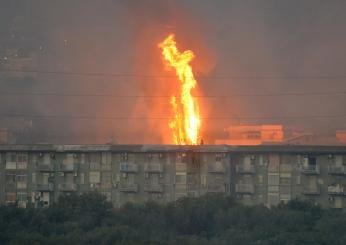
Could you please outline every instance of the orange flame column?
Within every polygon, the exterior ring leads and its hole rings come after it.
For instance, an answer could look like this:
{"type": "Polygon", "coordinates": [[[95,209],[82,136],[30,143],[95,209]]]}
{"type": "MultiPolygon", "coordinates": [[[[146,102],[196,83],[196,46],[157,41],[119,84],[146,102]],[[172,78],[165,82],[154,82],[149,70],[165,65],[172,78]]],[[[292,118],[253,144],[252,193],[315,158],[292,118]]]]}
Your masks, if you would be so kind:
{"type": "Polygon", "coordinates": [[[170,121],[169,126],[172,130],[173,134],[173,143],[181,145],[196,145],[200,139],[201,118],[200,119],[198,102],[196,98],[192,96],[191,92],[196,86],[197,82],[194,76],[192,68],[190,64],[194,57],[194,53],[190,50],[187,50],[181,53],[177,47],[174,35],[171,34],[162,42],[158,45],[162,50],[163,57],[167,62],[170,67],[174,68],[177,76],[180,81],[180,95],[179,100],[174,96],[171,97],[171,103],[174,116],[170,121]]]}

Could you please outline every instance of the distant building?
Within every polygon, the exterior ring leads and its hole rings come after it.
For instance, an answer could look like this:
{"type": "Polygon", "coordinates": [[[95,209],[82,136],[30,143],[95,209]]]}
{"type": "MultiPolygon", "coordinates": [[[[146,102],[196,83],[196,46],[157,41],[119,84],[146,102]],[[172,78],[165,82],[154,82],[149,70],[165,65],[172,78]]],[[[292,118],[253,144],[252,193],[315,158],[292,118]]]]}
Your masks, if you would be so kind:
{"type": "Polygon", "coordinates": [[[284,129],[282,125],[234,125],[236,126],[231,126],[226,129],[226,132],[228,132],[228,139],[219,139],[215,141],[215,144],[239,145],[254,145],[269,144],[273,144],[282,143],[284,140],[284,129]]]}
{"type": "Polygon", "coordinates": [[[141,203],[147,201],[162,203],[173,201],[185,196],[196,197],[209,193],[220,193],[233,197],[240,202],[247,205],[263,204],[269,206],[295,199],[309,200],[330,208],[346,208],[346,146],[302,146],[280,145],[238,146],[206,145],[190,146],[156,145],[0,145],[0,203],[16,203],[22,207],[32,206],[37,207],[45,207],[56,201],[59,196],[64,194],[97,191],[103,194],[117,207],[129,202],[141,203]]]}
{"type": "Polygon", "coordinates": [[[25,78],[29,77],[35,79],[38,75],[34,72],[37,68],[38,61],[38,57],[37,55],[33,53],[29,54],[22,54],[17,50],[19,49],[7,49],[3,55],[1,68],[6,71],[6,74],[7,78],[25,78]]]}
{"type": "Polygon", "coordinates": [[[0,144],[11,144],[15,142],[15,138],[14,134],[9,131],[8,129],[4,128],[0,128],[0,144]]]}
{"type": "Polygon", "coordinates": [[[340,143],[346,144],[346,130],[340,130],[336,132],[336,137],[340,143]]]}

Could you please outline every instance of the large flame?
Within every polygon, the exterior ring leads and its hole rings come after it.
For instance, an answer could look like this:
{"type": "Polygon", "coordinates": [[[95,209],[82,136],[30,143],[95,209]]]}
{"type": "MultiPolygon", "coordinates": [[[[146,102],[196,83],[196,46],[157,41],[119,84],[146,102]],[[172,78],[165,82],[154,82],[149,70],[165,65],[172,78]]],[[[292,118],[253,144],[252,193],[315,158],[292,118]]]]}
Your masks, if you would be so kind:
{"type": "Polygon", "coordinates": [[[172,130],[173,134],[173,143],[181,145],[196,145],[200,139],[200,133],[201,121],[199,113],[199,109],[197,99],[192,96],[191,90],[195,88],[197,83],[195,79],[191,65],[189,63],[194,59],[194,54],[191,50],[187,50],[181,53],[177,48],[174,34],[171,34],[162,42],[158,45],[162,50],[163,58],[167,61],[169,66],[175,69],[176,74],[180,81],[181,86],[179,91],[180,97],[171,96],[171,103],[174,116],[170,121],[169,126],[172,130]]]}

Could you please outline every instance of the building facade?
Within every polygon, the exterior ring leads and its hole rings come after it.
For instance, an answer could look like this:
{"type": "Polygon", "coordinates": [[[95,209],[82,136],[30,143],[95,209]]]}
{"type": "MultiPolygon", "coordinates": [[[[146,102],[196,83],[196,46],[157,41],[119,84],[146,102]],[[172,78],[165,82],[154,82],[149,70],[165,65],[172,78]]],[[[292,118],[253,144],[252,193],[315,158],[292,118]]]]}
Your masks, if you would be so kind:
{"type": "Polygon", "coordinates": [[[209,193],[221,193],[233,197],[240,202],[248,205],[263,204],[271,206],[294,199],[307,199],[331,208],[346,208],[346,147],[338,146],[292,146],[288,145],[234,146],[213,145],[187,146],[152,145],[0,145],[0,204],[16,203],[21,207],[33,206],[38,207],[48,206],[62,194],[81,193],[95,190],[101,192],[117,207],[129,202],[155,201],[161,203],[173,201],[185,196],[196,197],[209,193]]]}

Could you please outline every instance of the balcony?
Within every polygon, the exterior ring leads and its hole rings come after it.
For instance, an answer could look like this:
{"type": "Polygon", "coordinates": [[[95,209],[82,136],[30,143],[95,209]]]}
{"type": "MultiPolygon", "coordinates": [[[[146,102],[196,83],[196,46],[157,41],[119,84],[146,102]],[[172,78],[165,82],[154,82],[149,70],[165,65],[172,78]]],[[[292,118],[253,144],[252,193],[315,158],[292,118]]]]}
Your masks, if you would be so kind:
{"type": "Polygon", "coordinates": [[[315,186],[308,186],[304,187],[303,192],[304,195],[320,195],[321,191],[320,188],[321,187],[317,185],[315,186]]]}
{"type": "Polygon", "coordinates": [[[36,168],[38,170],[36,171],[43,172],[54,172],[54,165],[52,164],[38,164],[36,168]]]}
{"type": "Polygon", "coordinates": [[[224,184],[209,184],[207,188],[207,192],[212,193],[224,193],[226,192],[226,188],[224,184]]]}
{"type": "Polygon", "coordinates": [[[72,172],[77,170],[75,165],[73,164],[59,164],[58,167],[58,171],[61,172],[72,172]]]}
{"type": "Polygon", "coordinates": [[[126,183],[120,183],[119,186],[119,191],[122,192],[138,192],[138,184],[130,183],[132,184],[126,183]]]}
{"type": "Polygon", "coordinates": [[[236,173],[241,174],[254,174],[255,172],[255,166],[251,164],[252,165],[236,165],[236,173]]]}
{"type": "Polygon", "coordinates": [[[58,191],[66,192],[70,192],[77,191],[77,184],[73,183],[62,183],[64,184],[59,184],[58,189],[60,190],[58,191]]]}
{"type": "Polygon", "coordinates": [[[346,191],[344,189],[342,185],[338,184],[339,185],[332,185],[328,186],[328,194],[331,195],[346,195],[346,191]]]}
{"type": "Polygon", "coordinates": [[[346,170],[345,166],[329,166],[328,171],[329,174],[332,175],[344,175],[346,174],[346,170]]]}
{"type": "Polygon", "coordinates": [[[146,163],[144,167],[144,171],[148,173],[161,173],[163,172],[163,168],[162,164],[156,163],[146,163]]]}
{"type": "Polygon", "coordinates": [[[144,187],[144,192],[155,193],[163,193],[163,185],[157,184],[145,184],[144,187]]]}
{"type": "Polygon", "coordinates": [[[120,172],[129,173],[136,173],[138,172],[138,168],[137,164],[133,163],[120,163],[120,172]]]}
{"type": "Polygon", "coordinates": [[[52,183],[49,183],[45,184],[36,184],[36,191],[45,192],[50,192],[54,191],[54,184],[52,183]]]}
{"type": "Polygon", "coordinates": [[[216,162],[212,163],[209,163],[208,166],[208,172],[211,173],[215,173],[224,174],[226,171],[223,163],[221,162],[216,162]]]}
{"type": "Polygon", "coordinates": [[[318,165],[304,165],[306,166],[302,166],[301,171],[303,174],[310,175],[316,175],[320,174],[320,169],[318,165]]]}
{"type": "Polygon", "coordinates": [[[255,192],[255,188],[253,184],[236,184],[236,193],[243,194],[254,194],[255,192]]]}

